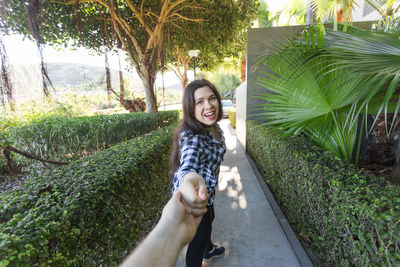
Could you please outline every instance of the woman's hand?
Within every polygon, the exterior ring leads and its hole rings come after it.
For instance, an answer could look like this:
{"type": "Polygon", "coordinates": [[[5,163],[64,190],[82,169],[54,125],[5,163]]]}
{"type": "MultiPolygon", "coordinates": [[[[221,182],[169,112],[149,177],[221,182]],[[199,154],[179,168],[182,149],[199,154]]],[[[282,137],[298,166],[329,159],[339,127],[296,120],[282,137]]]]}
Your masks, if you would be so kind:
{"type": "Polygon", "coordinates": [[[206,211],[206,207],[208,196],[208,191],[204,181],[203,177],[196,173],[192,172],[192,173],[185,174],[182,185],[178,188],[182,195],[181,201],[185,206],[186,212],[195,216],[199,216],[203,215],[206,211]]]}

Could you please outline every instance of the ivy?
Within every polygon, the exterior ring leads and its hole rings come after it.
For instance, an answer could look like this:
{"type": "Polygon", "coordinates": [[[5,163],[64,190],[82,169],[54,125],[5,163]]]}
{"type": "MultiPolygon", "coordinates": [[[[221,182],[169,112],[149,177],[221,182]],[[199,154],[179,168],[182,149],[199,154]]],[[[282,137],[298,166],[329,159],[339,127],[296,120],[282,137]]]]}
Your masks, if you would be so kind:
{"type": "Polygon", "coordinates": [[[168,154],[171,143],[174,126],[169,126],[119,144],[76,161],[66,166],[60,167],[47,174],[34,177],[18,189],[10,193],[0,194],[0,260],[0,266],[43,265],[118,265],[150,229],[159,217],[162,207],[170,196],[168,176],[168,154]]]}

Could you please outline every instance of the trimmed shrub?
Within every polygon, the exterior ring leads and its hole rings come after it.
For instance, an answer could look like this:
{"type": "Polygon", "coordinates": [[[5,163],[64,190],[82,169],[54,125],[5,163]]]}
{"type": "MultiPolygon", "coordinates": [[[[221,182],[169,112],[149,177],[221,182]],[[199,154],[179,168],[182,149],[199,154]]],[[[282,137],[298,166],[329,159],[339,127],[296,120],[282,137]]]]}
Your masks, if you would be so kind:
{"type": "Polygon", "coordinates": [[[236,128],[236,109],[234,108],[230,108],[229,110],[228,108],[228,113],[229,119],[233,128],[236,128]]]}
{"type": "MultiPolygon", "coordinates": [[[[118,143],[122,142],[167,125],[177,122],[179,114],[177,111],[164,111],[153,114],[143,113],[135,113],[91,116],[70,118],[66,117],[49,118],[20,127],[10,129],[8,136],[10,142],[17,148],[43,158],[61,161],[71,161],[109,147],[118,143]]],[[[42,163],[27,159],[23,156],[15,155],[17,162],[29,165],[29,170],[43,167],[42,163]]]]}
{"type": "Polygon", "coordinates": [[[45,175],[30,179],[18,189],[8,194],[4,193],[0,195],[0,266],[43,265],[105,266],[116,265],[124,258],[153,226],[160,214],[162,207],[170,196],[170,182],[168,178],[168,155],[174,127],[170,126],[127,141],[76,161],[66,166],[60,167],[45,175]]]}
{"type": "Polygon", "coordinates": [[[309,142],[305,137],[295,136],[283,139],[275,133],[273,129],[253,121],[247,121],[247,134],[248,150],[260,169],[266,182],[274,192],[282,206],[289,220],[303,237],[308,236],[312,242],[311,249],[323,257],[327,265],[342,266],[396,266],[400,264],[400,187],[385,181],[382,177],[366,174],[336,157],[332,153],[323,151],[309,142]]]}

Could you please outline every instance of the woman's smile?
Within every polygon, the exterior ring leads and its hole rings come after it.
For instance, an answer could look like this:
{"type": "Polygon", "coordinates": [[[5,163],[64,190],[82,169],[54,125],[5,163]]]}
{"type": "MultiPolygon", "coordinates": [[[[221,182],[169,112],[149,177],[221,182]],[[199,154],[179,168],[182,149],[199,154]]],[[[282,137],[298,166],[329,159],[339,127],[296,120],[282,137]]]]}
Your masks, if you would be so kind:
{"type": "Polygon", "coordinates": [[[204,118],[205,116],[206,118],[211,120],[215,118],[215,111],[210,111],[212,112],[208,112],[204,114],[204,118]]]}

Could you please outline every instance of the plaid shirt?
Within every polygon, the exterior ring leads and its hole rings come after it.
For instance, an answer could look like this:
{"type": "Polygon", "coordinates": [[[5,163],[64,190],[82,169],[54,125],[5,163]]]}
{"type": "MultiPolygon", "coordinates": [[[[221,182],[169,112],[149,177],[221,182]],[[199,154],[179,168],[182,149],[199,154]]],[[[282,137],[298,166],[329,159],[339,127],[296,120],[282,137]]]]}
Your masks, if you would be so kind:
{"type": "Polygon", "coordinates": [[[217,141],[209,130],[205,135],[195,134],[190,130],[183,130],[180,134],[179,140],[180,154],[180,165],[174,174],[173,185],[172,192],[181,185],[184,177],[188,173],[195,172],[204,178],[209,194],[210,194],[207,205],[209,206],[213,203],[215,196],[215,188],[218,184],[218,180],[220,165],[223,160],[224,155],[226,151],[225,141],[223,136],[221,136],[221,140],[217,141]]]}

